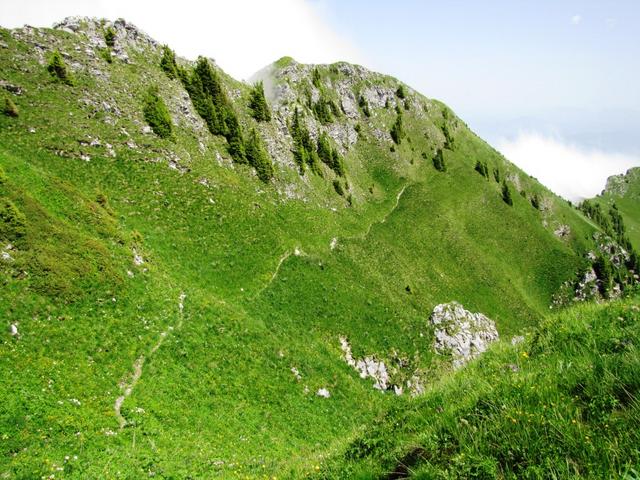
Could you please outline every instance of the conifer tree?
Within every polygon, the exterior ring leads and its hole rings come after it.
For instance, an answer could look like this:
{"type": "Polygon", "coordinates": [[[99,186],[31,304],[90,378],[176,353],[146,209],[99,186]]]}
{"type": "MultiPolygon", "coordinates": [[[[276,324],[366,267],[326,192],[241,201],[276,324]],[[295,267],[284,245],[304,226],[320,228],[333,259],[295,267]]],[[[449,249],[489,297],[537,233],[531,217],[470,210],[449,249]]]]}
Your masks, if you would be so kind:
{"type": "Polygon", "coordinates": [[[224,112],[226,116],[225,123],[227,130],[224,135],[227,140],[229,152],[235,162],[240,163],[246,163],[247,161],[245,149],[245,144],[242,133],[242,130],[236,115],[231,109],[226,109],[224,112]]]}
{"type": "Polygon", "coordinates": [[[262,142],[256,130],[252,129],[248,137],[245,147],[247,162],[255,168],[258,178],[265,183],[268,183],[273,176],[273,167],[271,159],[262,142]]]}
{"type": "Polygon", "coordinates": [[[339,180],[338,179],[334,179],[333,184],[335,190],[340,196],[344,196],[344,190],[339,180]]]}
{"type": "Polygon", "coordinates": [[[312,83],[316,88],[320,89],[322,88],[320,72],[316,66],[313,70],[312,75],[312,83]]]}
{"type": "Polygon", "coordinates": [[[175,57],[175,52],[165,45],[163,46],[162,57],[160,63],[160,68],[164,71],[168,78],[173,79],[177,77],[178,73],[178,69],[175,57]]]}
{"type": "Polygon", "coordinates": [[[530,200],[532,206],[538,210],[540,209],[540,202],[539,197],[537,193],[534,193],[530,200]]]}
{"type": "Polygon", "coordinates": [[[445,164],[443,151],[442,149],[438,149],[435,156],[432,159],[435,169],[439,171],[444,172],[446,171],[446,166],[445,164]]]}
{"type": "Polygon", "coordinates": [[[115,46],[116,37],[116,33],[114,29],[111,27],[109,27],[105,30],[104,35],[105,42],[107,46],[107,47],[112,48],[115,46]]]}
{"type": "Polygon", "coordinates": [[[270,110],[265,97],[263,83],[261,80],[255,84],[251,91],[250,95],[249,106],[252,112],[252,115],[255,120],[259,122],[267,122],[271,120],[270,110]]]}
{"type": "Polygon", "coordinates": [[[392,138],[394,142],[398,145],[401,143],[402,139],[405,135],[402,118],[402,114],[403,113],[399,112],[390,132],[392,138]]]}
{"type": "Polygon", "coordinates": [[[319,157],[321,161],[328,165],[332,164],[332,149],[329,141],[328,136],[325,132],[322,132],[318,138],[317,147],[317,152],[319,157]]]}
{"type": "Polygon", "coordinates": [[[3,109],[3,113],[8,116],[13,117],[18,117],[19,115],[19,111],[17,107],[11,98],[7,97],[5,97],[4,105],[3,109]]]}
{"type": "Polygon", "coordinates": [[[69,85],[73,85],[73,81],[67,69],[67,67],[59,51],[55,50],[53,53],[49,63],[47,67],[48,72],[55,78],[63,83],[69,85]]]}
{"type": "Polygon", "coordinates": [[[401,99],[405,99],[406,97],[406,93],[403,85],[401,83],[397,89],[396,93],[397,97],[401,99]]]}
{"type": "Polygon", "coordinates": [[[479,160],[477,160],[474,168],[479,174],[488,179],[489,176],[487,164],[479,160]]]}
{"type": "Polygon", "coordinates": [[[359,106],[366,117],[370,117],[371,115],[370,108],[369,110],[369,105],[364,96],[360,95],[358,103],[359,106]]]}
{"type": "Polygon", "coordinates": [[[613,269],[610,261],[605,255],[599,255],[594,262],[593,267],[595,273],[598,278],[598,289],[603,297],[608,298],[612,286],[613,278],[613,269]]]}
{"type": "Polygon", "coordinates": [[[513,204],[513,200],[512,199],[510,190],[506,182],[506,181],[503,180],[502,185],[502,198],[505,203],[510,206],[514,205],[513,204]]]}
{"type": "Polygon", "coordinates": [[[301,114],[296,107],[290,129],[294,142],[294,158],[300,169],[300,174],[304,173],[305,166],[310,166],[313,172],[321,175],[322,172],[318,163],[318,155],[314,144],[311,138],[308,130],[302,121],[301,114]]]}
{"type": "Polygon", "coordinates": [[[144,98],[144,104],[143,111],[145,119],[155,133],[162,138],[168,138],[172,136],[172,129],[173,127],[169,112],[163,100],[160,96],[158,87],[154,85],[148,89],[144,98]]]}

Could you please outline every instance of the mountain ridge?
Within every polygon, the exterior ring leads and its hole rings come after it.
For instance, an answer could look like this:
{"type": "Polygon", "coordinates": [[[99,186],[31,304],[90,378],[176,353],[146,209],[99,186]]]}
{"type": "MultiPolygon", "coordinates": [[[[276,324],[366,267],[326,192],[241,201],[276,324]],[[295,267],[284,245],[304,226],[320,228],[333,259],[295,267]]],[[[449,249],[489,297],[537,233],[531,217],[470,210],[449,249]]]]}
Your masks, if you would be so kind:
{"type": "Polygon", "coordinates": [[[126,22],[72,19],[58,29],[0,29],[2,86],[20,113],[0,116],[0,191],[3,217],[12,220],[0,232],[3,254],[0,272],[6,300],[0,304],[10,332],[1,338],[6,361],[0,365],[4,403],[0,416],[6,439],[0,471],[22,478],[52,475],[77,478],[144,476],[185,477],[303,477],[344,446],[376,418],[399,404],[392,386],[406,387],[450,375],[450,358],[433,352],[434,331],[427,319],[435,306],[454,300],[491,318],[504,339],[537,325],[548,313],[556,292],[586,266],[599,226],[513,165],[473,133],[446,105],[421,95],[393,78],[344,63],[314,67],[281,60],[274,71],[269,121],[257,121],[250,106],[253,87],[230,78],[209,60],[189,61],[177,57],[173,79],[161,65],[170,52],[126,22]],[[340,338],[348,339],[354,358],[372,357],[390,367],[390,389],[381,392],[344,362],[340,338]],[[238,151],[249,144],[255,130],[273,162],[273,176],[265,181],[238,151]],[[145,115],[150,89],[154,102],[166,104],[172,134],[162,138],[145,115]],[[218,90],[215,103],[197,90],[205,78],[218,90]],[[59,79],[62,64],[71,78],[59,79]]]}

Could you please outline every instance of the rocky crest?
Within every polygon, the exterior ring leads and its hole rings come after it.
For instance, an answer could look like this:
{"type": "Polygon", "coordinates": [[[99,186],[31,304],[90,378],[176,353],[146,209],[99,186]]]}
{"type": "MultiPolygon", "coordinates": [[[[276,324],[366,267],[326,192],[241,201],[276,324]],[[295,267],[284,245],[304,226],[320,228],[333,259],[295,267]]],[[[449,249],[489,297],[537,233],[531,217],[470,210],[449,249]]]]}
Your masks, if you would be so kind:
{"type": "Polygon", "coordinates": [[[627,193],[628,187],[632,182],[640,183],[640,167],[635,167],[630,169],[624,174],[615,175],[608,177],[605,188],[602,194],[608,193],[617,196],[623,196],[627,193]]]}

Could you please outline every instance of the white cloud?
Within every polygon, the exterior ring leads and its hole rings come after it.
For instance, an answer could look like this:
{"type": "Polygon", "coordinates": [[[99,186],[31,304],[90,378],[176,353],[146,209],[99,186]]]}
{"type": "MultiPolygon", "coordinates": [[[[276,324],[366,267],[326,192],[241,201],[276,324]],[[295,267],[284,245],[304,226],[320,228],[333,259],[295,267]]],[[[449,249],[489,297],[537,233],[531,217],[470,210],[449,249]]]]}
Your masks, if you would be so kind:
{"type": "Polygon", "coordinates": [[[618,153],[609,153],[593,149],[588,150],[572,144],[567,143],[558,138],[546,136],[535,133],[521,133],[513,140],[504,139],[498,142],[497,148],[511,161],[556,193],[570,200],[575,201],[595,196],[602,191],[609,176],[622,173],[634,166],[640,166],[640,158],[618,153]]]}
{"type": "Polygon", "coordinates": [[[29,24],[36,26],[49,26],[67,16],[80,15],[103,17],[113,19],[121,17],[130,21],[159,41],[170,45],[180,55],[195,59],[200,54],[214,58],[223,69],[238,79],[248,78],[257,70],[283,56],[289,55],[304,63],[326,63],[342,60],[363,63],[363,55],[346,39],[337,34],[324,19],[319,8],[307,0],[275,0],[269,1],[253,0],[215,1],[183,0],[179,2],[164,0],[96,0],[89,2],[85,0],[22,0],[13,2],[5,1],[0,2],[0,23],[5,27],[14,27],[29,24]]]}
{"type": "Polygon", "coordinates": [[[582,16],[579,14],[575,14],[577,15],[572,16],[570,21],[572,25],[576,25],[580,24],[582,20],[582,16]]]}

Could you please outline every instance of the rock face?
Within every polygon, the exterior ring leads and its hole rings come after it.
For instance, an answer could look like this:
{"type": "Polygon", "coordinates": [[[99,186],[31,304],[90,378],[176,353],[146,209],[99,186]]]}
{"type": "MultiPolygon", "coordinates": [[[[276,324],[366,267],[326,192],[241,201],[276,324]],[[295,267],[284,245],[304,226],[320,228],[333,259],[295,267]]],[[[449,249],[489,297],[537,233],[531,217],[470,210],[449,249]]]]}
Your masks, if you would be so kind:
{"type": "Polygon", "coordinates": [[[629,185],[634,182],[638,182],[640,179],[640,167],[630,168],[625,174],[610,176],[607,180],[605,190],[601,193],[607,193],[618,196],[624,196],[627,192],[629,185]]]}
{"type": "Polygon", "coordinates": [[[435,328],[435,338],[434,347],[436,352],[443,354],[451,354],[453,358],[453,368],[458,368],[485,351],[491,343],[499,340],[499,335],[493,321],[481,313],[473,313],[468,311],[460,304],[456,302],[445,303],[435,306],[430,318],[430,322],[435,328]]]}

